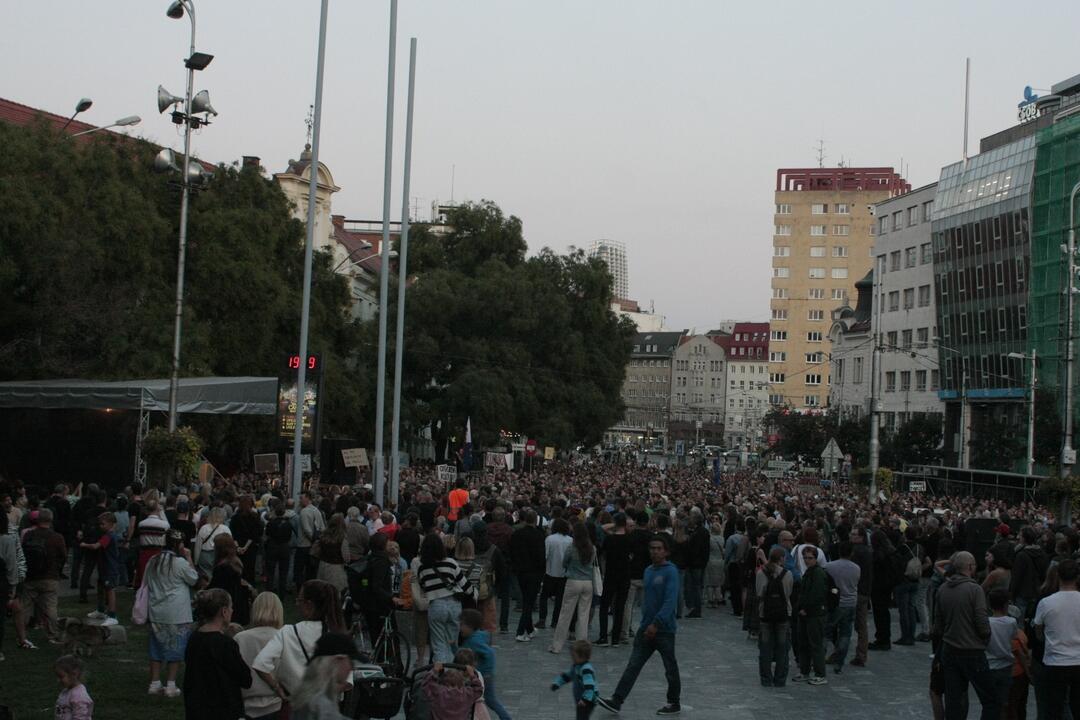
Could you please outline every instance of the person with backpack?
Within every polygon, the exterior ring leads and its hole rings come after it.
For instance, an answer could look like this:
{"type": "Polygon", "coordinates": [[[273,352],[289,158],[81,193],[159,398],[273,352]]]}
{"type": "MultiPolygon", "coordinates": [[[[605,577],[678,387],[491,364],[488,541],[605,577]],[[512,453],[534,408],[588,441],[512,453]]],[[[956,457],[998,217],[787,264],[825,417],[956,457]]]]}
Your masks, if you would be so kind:
{"type": "Polygon", "coordinates": [[[1020,609],[1021,617],[1028,618],[1033,615],[1039,596],[1039,589],[1044,580],[1050,563],[1046,553],[1038,543],[1039,536],[1034,527],[1026,526],[1021,529],[1021,546],[1015,551],[1009,589],[1014,604],[1020,609]]]}
{"type": "Polygon", "coordinates": [[[67,559],[67,548],[63,537],[52,529],[52,512],[46,508],[38,511],[38,525],[23,536],[22,547],[26,565],[26,578],[22,586],[20,601],[22,613],[15,616],[15,628],[18,645],[24,649],[37,649],[27,636],[27,623],[32,614],[40,619],[50,641],[59,641],[61,634],[57,624],[58,591],[61,571],[67,559]]]}
{"type": "Polygon", "coordinates": [[[292,552],[292,543],[294,536],[294,526],[291,519],[286,517],[284,501],[277,497],[272,503],[272,514],[266,525],[266,541],[264,555],[264,572],[267,578],[267,586],[273,590],[277,578],[276,591],[279,598],[285,598],[287,591],[289,566],[292,552]]]}
{"type": "Polygon", "coordinates": [[[915,599],[919,589],[924,567],[923,552],[917,541],[917,529],[912,525],[908,525],[904,533],[904,538],[895,551],[895,564],[898,571],[898,582],[894,591],[895,598],[898,609],[901,636],[896,645],[907,646],[914,645],[917,621],[917,616],[915,599]]]}
{"type": "Polygon", "coordinates": [[[790,627],[791,607],[790,602],[794,581],[789,571],[784,567],[786,552],[782,547],[774,546],[770,551],[767,564],[756,573],[755,590],[760,621],[759,634],[759,673],[762,687],[785,687],[787,679],[790,645],[790,627]]]}

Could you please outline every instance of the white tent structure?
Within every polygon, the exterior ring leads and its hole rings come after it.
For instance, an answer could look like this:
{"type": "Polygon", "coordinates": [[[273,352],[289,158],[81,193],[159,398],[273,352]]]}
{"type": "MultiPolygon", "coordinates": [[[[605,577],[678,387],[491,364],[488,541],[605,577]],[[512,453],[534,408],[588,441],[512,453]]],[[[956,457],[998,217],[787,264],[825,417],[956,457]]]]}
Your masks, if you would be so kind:
{"type": "MultiPolygon", "coordinates": [[[[149,418],[152,411],[168,412],[169,408],[169,378],[144,380],[102,381],[74,379],[0,382],[0,408],[130,410],[139,411],[138,435],[135,453],[135,479],[145,481],[146,467],[141,455],[141,443],[150,427],[149,418]]],[[[275,415],[277,409],[278,377],[208,377],[179,379],[178,413],[275,415]]]]}

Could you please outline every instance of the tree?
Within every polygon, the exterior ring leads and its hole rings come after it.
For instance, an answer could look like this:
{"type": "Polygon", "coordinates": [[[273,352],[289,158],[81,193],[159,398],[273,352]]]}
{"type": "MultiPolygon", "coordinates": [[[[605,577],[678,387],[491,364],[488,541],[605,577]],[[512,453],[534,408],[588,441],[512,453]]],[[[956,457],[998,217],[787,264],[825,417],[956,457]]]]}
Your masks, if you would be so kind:
{"type": "Polygon", "coordinates": [[[1003,471],[1011,471],[1015,460],[1023,455],[1023,445],[1014,427],[1004,420],[999,420],[988,412],[973,414],[975,425],[972,430],[971,446],[972,468],[1003,471]]]}
{"type": "Polygon", "coordinates": [[[795,412],[790,408],[772,408],[766,415],[763,421],[764,425],[774,429],[780,440],[772,447],[772,452],[787,457],[803,456],[806,460],[817,463],[830,437],[829,431],[835,426],[830,424],[828,416],[821,414],[804,414],[795,412]]]}
{"type": "Polygon", "coordinates": [[[1034,457],[1037,464],[1047,467],[1056,466],[1059,462],[1063,435],[1062,418],[1059,408],[1059,395],[1052,389],[1037,388],[1035,396],[1034,457]]]}
{"type": "Polygon", "coordinates": [[[598,442],[604,430],[619,421],[624,411],[620,393],[635,327],[627,320],[618,318],[610,309],[612,282],[607,266],[577,250],[561,256],[546,248],[528,260],[520,219],[506,216],[493,202],[463,204],[449,215],[450,233],[437,235],[425,226],[418,227],[410,242],[410,274],[416,273],[407,297],[405,364],[403,380],[404,413],[412,427],[432,426],[437,453],[454,435],[460,439],[466,419],[471,417],[475,444],[495,442],[500,430],[514,431],[557,446],[598,442]]]}
{"type": "MultiPolygon", "coordinates": [[[[78,143],[42,124],[27,128],[0,123],[0,144],[6,151],[0,170],[0,305],[0,379],[72,378],[111,379],[166,377],[171,369],[179,195],[170,178],[150,171],[156,147],[144,142],[101,133],[92,142],[78,143]]],[[[283,355],[297,347],[303,263],[303,224],[292,218],[288,202],[278,186],[255,168],[219,167],[209,188],[194,195],[190,207],[181,375],[278,375],[283,355]]],[[[321,253],[315,257],[312,288],[310,349],[323,355],[327,390],[323,428],[329,432],[353,428],[362,409],[359,400],[365,380],[355,372],[358,327],[349,318],[350,298],[346,280],[331,272],[328,257],[321,253]]],[[[244,457],[252,445],[267,445],[273,435],[268,417],[251,422],[192,416],[185,418],[214,449],[227,447],[244,457]]]]}
{"type": "Polygon", "coordinates": [[[942,420],[940,415],[915,415],[902,425],[882,444],[882,464],[897,469],[902,469],[905,465],[918,464],[935,464],[941,460],[942,420]]]}

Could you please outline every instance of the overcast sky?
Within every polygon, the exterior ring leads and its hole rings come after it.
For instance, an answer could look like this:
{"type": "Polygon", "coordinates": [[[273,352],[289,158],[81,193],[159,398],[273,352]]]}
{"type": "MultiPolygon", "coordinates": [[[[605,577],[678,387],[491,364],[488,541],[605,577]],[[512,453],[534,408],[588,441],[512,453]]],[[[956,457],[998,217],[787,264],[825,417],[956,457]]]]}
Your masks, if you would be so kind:
{"type": "MultiPolygon", "coordinates": [[[[454,200],[489,199],[523,220],[529,248],[585,246],[598,237],[622,240],[628,249],[631,296],[666,316],[671,327],[704,329],[722,319],[767,319],[774,183],[777,167],[817,166],[817,140],[825,139],[826,164],[898,165],[902,157],[915,187],[936,180],[941,166],[959,159],[961,153],[964,57],[972,57],[971,148],[977,150],[977,138],[1013,124],[1024,85],[1044,88],[1080,72],[1075,50],[1080,4],[1074,0],[947,2],[743,2],[654,0],[400,0],[393,214],[399,216],[409,37],[419,40],[412,190],[426,220],[432,201],[451,198],[451,168],[456,166],[454,200]]],[[[0,96],[64,115],[85,94],[95,101],[84,119],[100,125],[132,113],[144,117],[136,132],[163,145],[182,146],[175,127],[155,110],[157,84],[183,95],[188,24],[165,17],[168,0],[114,0],[92,3],[63,0],[7,1],[0,8],[0,96]]],[[[195,87],[208,90],[220,117],[193,140],[196,155],[217,162],[257,154],[270,172],[279,171],[303,149],[307,108],[313,101],[319,1],[198,0],[198,49],[216,56],[195,87]]],[[[381,218],[389,0],[331,0],[321,158],[342,190],[333,198],[334,211],[359,220],[381,218]]]]}

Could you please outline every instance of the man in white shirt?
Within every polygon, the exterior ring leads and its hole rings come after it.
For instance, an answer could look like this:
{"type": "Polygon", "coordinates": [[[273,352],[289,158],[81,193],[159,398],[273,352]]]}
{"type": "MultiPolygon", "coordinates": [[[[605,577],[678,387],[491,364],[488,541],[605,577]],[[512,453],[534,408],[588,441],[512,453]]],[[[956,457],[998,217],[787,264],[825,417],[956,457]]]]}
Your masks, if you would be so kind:
{"type": "Polygon", "coordinates": [[[568,522],[562,516],[553,520],[551,526],[552,533],[545,539],[545,574],[540,599],[538,628],[546,628],[547,606],[547,598],[555,598],[551,624],[554,628],[558,623],[566,580],[563,564],[567,548],[573,543],[568,522]]]}
{"type": "Polygon", "coordinates": [[[1066,696],[1073,718],[1080,717],[1080,594],[1077,584],[1080,567],[1075,560],[1069,559],[1057,564],[1060,590],[1038,602],[1034,620],[1036,633],[1046,641],[1043,662],[1046,668],[1047,718],[1063,718],[1066,696]]]}

